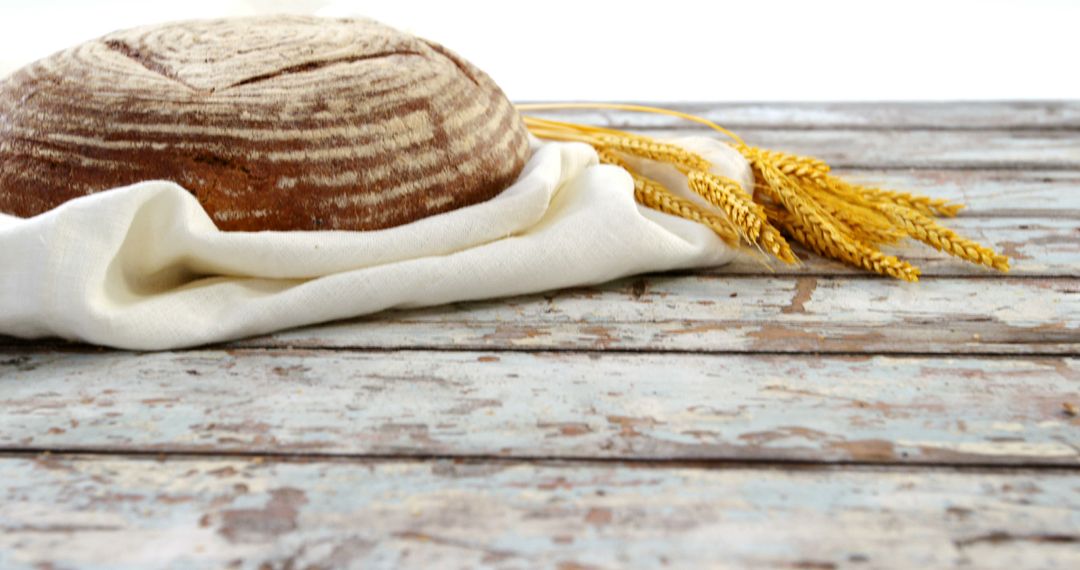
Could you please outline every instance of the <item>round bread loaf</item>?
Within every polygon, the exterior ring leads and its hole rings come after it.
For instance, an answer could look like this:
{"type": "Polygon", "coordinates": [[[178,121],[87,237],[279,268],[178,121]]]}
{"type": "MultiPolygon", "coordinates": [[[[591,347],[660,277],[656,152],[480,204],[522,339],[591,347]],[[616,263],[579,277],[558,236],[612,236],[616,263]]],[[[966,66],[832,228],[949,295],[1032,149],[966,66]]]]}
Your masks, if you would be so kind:
{"type": "Polygon", "coordinates": [[[22,217],[35,215],[77,197],[144,180],[173,180],[193,192],[221,230],[370,230],[390,227],[492,198],[515,180],[529,153],[528,133],[514,107],[486,74],[439,45],[367,20],[277,16],[271,17],[180,22],[113,33],[30,64],[0,82],[0,211],[22,217]]]}

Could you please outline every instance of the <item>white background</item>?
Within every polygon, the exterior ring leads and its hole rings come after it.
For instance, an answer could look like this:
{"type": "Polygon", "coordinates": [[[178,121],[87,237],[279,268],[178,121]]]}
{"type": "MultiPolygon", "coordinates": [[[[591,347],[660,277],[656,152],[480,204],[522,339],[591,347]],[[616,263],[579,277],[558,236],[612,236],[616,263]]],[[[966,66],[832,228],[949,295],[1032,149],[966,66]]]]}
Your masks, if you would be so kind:
{"type": "Polygon", "coordinates": [[[1080,75],[1076,59],[1080,51],[1080,0],[955,1],[745,0],[737,2],[682,1],[534,0],[526,2],[327,0],[99,0],[0,0],[0,75],[69,45],[121,28],[174,19],[280,12],[368,16],[448,45],[492,75],[513,100],[642,100],[646,101],[1059,99],[1080,97],[1080,75]]]}

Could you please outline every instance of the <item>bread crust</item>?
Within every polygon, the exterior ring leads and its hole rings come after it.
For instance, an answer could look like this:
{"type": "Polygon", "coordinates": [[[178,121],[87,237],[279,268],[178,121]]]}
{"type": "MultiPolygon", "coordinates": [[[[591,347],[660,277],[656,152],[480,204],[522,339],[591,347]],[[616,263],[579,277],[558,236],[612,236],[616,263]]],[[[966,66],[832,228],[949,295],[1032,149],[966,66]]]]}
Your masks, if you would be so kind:
{"type": "Polygon", "coordinates": [[[34,216],[77,197],[145,180],[173,180],[194,193],[219,228],[232,231],[289,230],[372,230],[391,227],[493,198],[515,180],[529,153],[527,131],[511,102],[486,74],[443,47],[368,20],[277,16],[237,19],[188,21],[121,31],[71,48],[29,65],[0,82],[0,211],[22,217],[34,216]]]}

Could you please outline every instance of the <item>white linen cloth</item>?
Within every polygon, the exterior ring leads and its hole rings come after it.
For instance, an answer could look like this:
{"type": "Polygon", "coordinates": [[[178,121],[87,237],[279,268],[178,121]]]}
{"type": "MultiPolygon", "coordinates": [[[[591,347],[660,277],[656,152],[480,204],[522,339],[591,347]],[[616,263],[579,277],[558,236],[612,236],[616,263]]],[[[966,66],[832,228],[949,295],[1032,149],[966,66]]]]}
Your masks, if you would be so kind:
{"type": "MultiPolygon", "coordinates": [[[[534,139],[532,156],[515,183],[491,200],[379,231],[220,232],[192,195],[172,182],[150,181],[78,198],[33,218],[22,219],[0,214],[0,334],[29,338],[51,336],[126,349],[163,350],[223,341],[385,310],[516,295],[603,282],[638,273],[717,265],[732,259],[733,251],[705,226],[636,204],[630,175],[618,167],[598,164],[594,149],[582,143],[541,143],[534,139]]],[[[716,171],[752,188],[749,168],[738,153],[716,140],[700,137],[676,141],[710,158],[716,171]]],[[[684,179],[667,166],[649,171],[654,176],[689,197],[684,179]]]]}

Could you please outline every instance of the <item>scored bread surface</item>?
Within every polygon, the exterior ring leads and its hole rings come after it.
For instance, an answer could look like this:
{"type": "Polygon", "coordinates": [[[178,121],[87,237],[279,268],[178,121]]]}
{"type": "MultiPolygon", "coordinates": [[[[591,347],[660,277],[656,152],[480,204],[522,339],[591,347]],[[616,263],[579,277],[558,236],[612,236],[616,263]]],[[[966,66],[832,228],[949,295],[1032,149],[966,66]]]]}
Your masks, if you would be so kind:
{"type": "Polygon", "coordinates": [[[173,180],[194,193],[219,228],[227,230],[368,230],[386,228],[489,199],[514,182],[529,154],[528,134],[514,107],[486,74],[442,47],[369,20],[280,17],[193,21],[121,31],[69,49],[24,67],[0,83],[0,212],[28,218],[73,198],[145,180],[173,180]]]}

